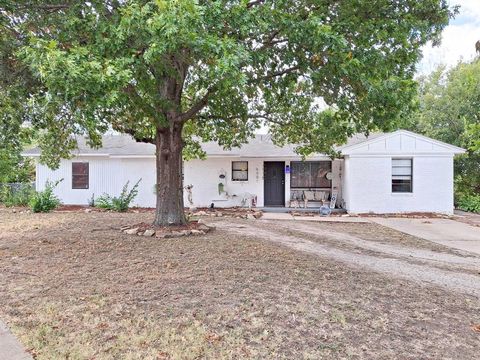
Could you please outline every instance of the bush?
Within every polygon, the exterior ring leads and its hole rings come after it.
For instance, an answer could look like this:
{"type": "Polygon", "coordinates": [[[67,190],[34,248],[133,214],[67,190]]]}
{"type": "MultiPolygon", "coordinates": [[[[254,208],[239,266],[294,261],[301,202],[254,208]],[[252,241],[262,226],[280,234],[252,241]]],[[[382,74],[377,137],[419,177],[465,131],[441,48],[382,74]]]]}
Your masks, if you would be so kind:
{"type": "Polygon", "coordinates": [[[95,197],[94,192],[91,197],[88,200],[88,206],[91,207],[95,207],[95,199],[94,195],[95,197]]]}
{"type": "Polygon", "coordinates": [[[95,200],[95,206],[101,208],[121,212],[127,211],[131,203],[138,194],[138,187],[141,180],[140,178],[137,183],[133,187],[130,191],[128,189],[129,181],[125,184],[119,197],[113,197],[107,194],[104,194],[95,200]]]}
{"type": "Polygon", "coordinates": [[[466,211],[480,213],[480,194],[463,194],[459,196],[458,203],[457,205],[459,209],[466,211]]]}
{"type": "Polygon", "coordinates": [[[0,202],[8,207],[17,206],[27,206],[32,197],[34,193],[34,189],[31,184],[25,184],[22,183],[18,184],[5,184],[0,187],[0,202]]]}
{"type": "Polygon", "coordinates": [[[58,198],[53,192],[54,189],[63,179],[53,182],[47,181],[44,190],[39,192],[35,193],[29,203],[32,211],[35,213],[42,212],[48,212],[54,209],[59,206],[61,202],[58,198]]]}

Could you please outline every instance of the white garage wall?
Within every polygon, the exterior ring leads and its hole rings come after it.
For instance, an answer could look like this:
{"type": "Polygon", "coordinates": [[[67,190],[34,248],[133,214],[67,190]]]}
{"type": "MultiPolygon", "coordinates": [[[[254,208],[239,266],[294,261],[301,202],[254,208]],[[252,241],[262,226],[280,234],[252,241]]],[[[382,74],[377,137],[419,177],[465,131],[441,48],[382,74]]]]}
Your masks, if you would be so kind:
{"type": "Polygon", "coordinates": [[[453,210],[453,156],[443,155],[414,155],[402,154],[403,158],[413,158],[413,193],[392,193],[391,188],[392,164],[392,156],[354,156],[345,158],[344,198],[348,211],[355,213],[369,213],[434,212],[452,214],[453,210]]]}

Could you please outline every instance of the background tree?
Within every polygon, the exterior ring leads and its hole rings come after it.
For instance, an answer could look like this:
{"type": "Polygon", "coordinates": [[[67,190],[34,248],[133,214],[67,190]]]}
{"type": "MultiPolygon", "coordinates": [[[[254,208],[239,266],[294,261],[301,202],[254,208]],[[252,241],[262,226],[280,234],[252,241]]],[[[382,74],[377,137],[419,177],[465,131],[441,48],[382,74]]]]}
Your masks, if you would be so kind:
{"type": "Polygon", "coordinates": [[[275,143],[299,143],[298,153],[332,152],[332,144],[344,142],[350,134],[377,129],[388,130],[408,109],[415,91],[415,83],[412,78],[422,45],[431,40],[436,41],[452,13],[444,0],[404,1],[378,0],[331,1],[323,0],[240,0],[196,1],[190,0],[68,1],[3,1],[1,22],[22,46],[14,54],[14,59],[26,65],[38,84],[29,91],[28,112],[33,126],[47,130],[40,134],[40,144],[43,149],[42,160],[54,166],[76,145],[72,134],[87,135],[92,146],[100,146],[102,132],[110,128],[131,135],[138,141],[156,144],[157,202],[155,225],[184,224],[181,172],[182,154],[199,153],[198,140],[213,140],[226,147],[236,146],[245,142],[261,125],[268,125],[275,143]],[[321,97],[332,111],[321,112],[318,105],[321,97]]]}
{"type": "Polygon", "coordinates": [[[457,196],[466,193],[480,194],[480,76],[480,61],[477,59],[469,63],[461,62],[451,69],[441,66],[428,76],[419,79],[420,87],[418,102],[419,106],[417,111],[413,113],[409,120],[409,127],[413,130],[442,141],[468,149],[468,152],[464,155],[457,157],[455,161],[456,187],[457,196]]]}
{"type": "MultiPolygon", "coordinates": [[[[34,80],[30,75],[27,67],[19,62],[14,55],[14,51],[21,45],[6,28],[1,28],[0,35],[0,139],[0,183],[19,182],[27,182],[33,180],[34,168],[31,160],[23,158],[21,154],[24,145],[28,144],[32,141],[33,131],[31,127],[26,126],[27,121],[25,104],[28,99],[28,88],[32,87],[34,80]]],[[[4,23],[0,22],[0,26],[4,23]]]]}

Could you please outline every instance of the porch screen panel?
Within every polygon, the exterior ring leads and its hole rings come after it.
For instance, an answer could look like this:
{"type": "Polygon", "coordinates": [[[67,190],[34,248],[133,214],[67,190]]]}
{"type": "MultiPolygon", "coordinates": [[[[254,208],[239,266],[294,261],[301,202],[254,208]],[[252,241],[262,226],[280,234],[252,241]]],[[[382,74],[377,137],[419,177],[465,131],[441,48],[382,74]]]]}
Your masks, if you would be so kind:
{"type": "Polygon", "coordinates": [[[291,182],[291,187],[293,188],[310,187],[309,165],[304,162],[291,162],[291,178],[290,176],[291,182]]]}
{"type": "Polygon", "coordinates": [[[331,161],[309,161],[305,162],[291,162],[291,188],[331,188],[331,180],[326,179],[326,174],[331,171],[331,161]]]}

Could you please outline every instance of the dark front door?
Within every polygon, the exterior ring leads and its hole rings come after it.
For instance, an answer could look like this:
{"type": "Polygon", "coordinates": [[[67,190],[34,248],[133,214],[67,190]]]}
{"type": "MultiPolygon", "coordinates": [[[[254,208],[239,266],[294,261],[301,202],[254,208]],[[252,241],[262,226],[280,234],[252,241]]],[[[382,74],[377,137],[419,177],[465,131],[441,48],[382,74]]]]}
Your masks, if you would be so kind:
{"type": "Polygon", "coordinates": [[[285,206],[285,175],[284,171],[285,163],[283,162],[264,162],[264,206],[285,206]]]}

